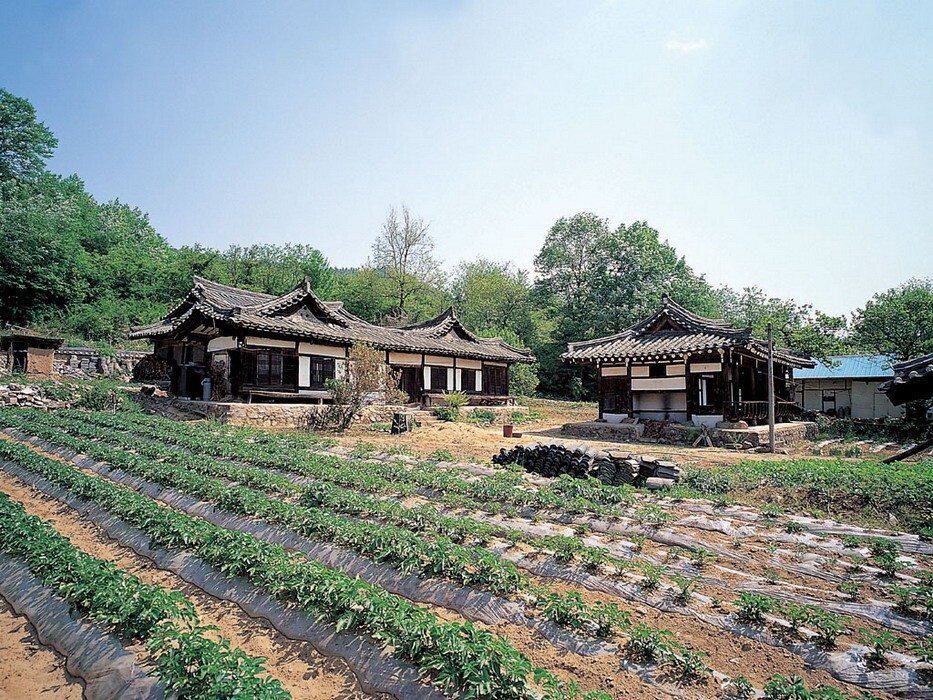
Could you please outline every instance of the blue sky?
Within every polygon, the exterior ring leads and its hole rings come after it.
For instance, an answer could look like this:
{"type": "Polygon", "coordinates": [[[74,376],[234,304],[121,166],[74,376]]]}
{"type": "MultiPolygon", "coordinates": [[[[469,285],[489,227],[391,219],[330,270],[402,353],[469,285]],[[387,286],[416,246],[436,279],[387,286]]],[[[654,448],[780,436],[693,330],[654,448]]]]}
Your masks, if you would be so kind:
{"type": "Polygon", "coordinates": [[[81,175],[98,199],[118,198],[148,211],[156,228],[174,244],[289,242],[315,244],[337,266],[361,264],[389,206],[403,202],[429,222],[446,266],[480,255],[530,268],[549,227],[558,217],[589,210],[618,223],[647,220],[714,284],[759,285],[771,294],[806,301],[834,314],[852,311],[875,292],[933,271],[933,7],[929,2],[376,2],[57,2],[0,0],[0,87],[30,99],[61,141],[52,168],[81,175]]]}

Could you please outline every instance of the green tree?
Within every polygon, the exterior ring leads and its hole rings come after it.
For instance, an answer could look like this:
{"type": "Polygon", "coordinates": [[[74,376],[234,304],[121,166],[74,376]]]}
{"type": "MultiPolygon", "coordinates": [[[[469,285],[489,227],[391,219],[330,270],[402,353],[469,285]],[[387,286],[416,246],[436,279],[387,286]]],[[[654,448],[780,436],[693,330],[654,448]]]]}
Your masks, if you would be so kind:
{"type": "Polygon", "coordinates": [[[455,270],[451,288],[453,303],[459,309],[461,321],[467,328],[476,332],[485,329],[509,330],[514,336],[515,343],[522,347],[530,347],[540,340],[544,320],[536,308],[532,296],[532,286],[527,272],[515,269],[511,263],[500,263],[481,258],[471,262],[462,262],[455,270]]]}
{"type": "Polygon", "coordinates": [[[750,328],[754,336],[760,339],[766,338],[768,323],[773,324],[775,345],[826,362],[830,356],[843,354],[852,350],[846,317],[834,317],[813,309],[811,305],[768,296],[759,287],[746,287],[739,293],[725,286],[716,291],[722,318],[732,325],[741,328],[750,328]]]}
{"type": "Polygon", "coordinates": [[[855,313],[853,319],[854,337],[859,346],[870,351],[891,356],[897,362],[933,353],[933,278],[922,279],[912,279],[896,287],[877,294],[855,313]]]}
{"type": "Polygon", "coordinates": [[[611,230],[606,220],[588,212],[557,221],[548,234],[535,262],[539,278],[536,291],[540,305],[549,309],[553,330],[551,341],[536,349],[541,363],[542,386],[546,392],[580,396],[579,379],[585,379],[583,393],[592,395],[594,384],[591,373],[564,365],[559,358],[568,342],[590,339],[618,332],[653,312],[660,303],[662,295],[667,294],[689,309],[702,314],[714,314],[717,306],[715,294],[704,278],[696,274],[670,244],[661,240],[657,231],[643,221],[611,230]]]}
{"type": "Polygon", "coordinates": [[[301,244],[275,245],[271,243],[248,246],[232,245],[222,253],[200,248],[199,252],[215,253],[205,262],[199,274],[219,282],[269,294],[278,295],[289,291],[305,277],[309,278],[312,288],[318,296],[326,300],[331,299],[336,292],[335,275],[325,256],[313,246],[301,244]]]}
{"type": "Polygon", "coordinates": [[[53,154],[58,143],[52,132],[41,122],[37,120],[35,108],[27,99],[18,97],[0,88],[0,183],[4,184],[18,180],[33,181],[45,172],[45,163],[53,154]]]}
{"type": "Polygon", "coordinates": [[[28,189],[20,189],[15,196],[4,196],[0,202],[0,294],[0,322],[27,325],[36,323],[73,302],[83,300],[89,289],[87,274],[91,264],[90,257],[81,244],[88,230],[94,226],[94,203],[84,192],[82,183],[76,178],[64,180],[46,173],[28,189]]]}

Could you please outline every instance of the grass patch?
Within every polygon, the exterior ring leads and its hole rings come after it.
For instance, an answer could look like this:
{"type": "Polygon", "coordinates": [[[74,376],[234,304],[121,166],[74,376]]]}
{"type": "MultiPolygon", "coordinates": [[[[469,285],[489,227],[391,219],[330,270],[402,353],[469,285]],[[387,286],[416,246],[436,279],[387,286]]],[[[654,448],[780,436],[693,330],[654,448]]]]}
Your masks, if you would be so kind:
{"type": "Polygon", "coordinates": [[[781,494],[783,505],[809,509],[815,508],[828,513],[869,517],[886,522],[892,514],[902,527],[922,535],[933,536],[933,461],[903,462],[886,465],[873,461],[857,461],[798,459],[777,461],[744,461],[723,468],[711,469],[688,468],[679,485],[681,494],[685,489],[703,497],[742,493],[747,495],[762,489],[781,494]]]}

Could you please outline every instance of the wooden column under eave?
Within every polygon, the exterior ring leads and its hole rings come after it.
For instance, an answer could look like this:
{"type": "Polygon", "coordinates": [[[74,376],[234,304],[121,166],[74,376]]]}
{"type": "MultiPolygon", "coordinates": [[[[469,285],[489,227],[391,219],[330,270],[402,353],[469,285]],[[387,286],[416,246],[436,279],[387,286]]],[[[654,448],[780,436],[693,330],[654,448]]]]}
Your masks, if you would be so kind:
{"type": "Polygon", "coordinates": [[[685,396],[686,418],[687,421],[692,421],[694,404],[693,395],[692,376],[690,372],[689,355],[684,355],[685,385],[685,396]]]}
{"type": "Polygon", "coordinates": [[[598,419],[602,420],[604,415],[604,395],[605,391],[604,380],[602,374],[602,363],[598,361],[596,363],[598,391],[598,419]]]}

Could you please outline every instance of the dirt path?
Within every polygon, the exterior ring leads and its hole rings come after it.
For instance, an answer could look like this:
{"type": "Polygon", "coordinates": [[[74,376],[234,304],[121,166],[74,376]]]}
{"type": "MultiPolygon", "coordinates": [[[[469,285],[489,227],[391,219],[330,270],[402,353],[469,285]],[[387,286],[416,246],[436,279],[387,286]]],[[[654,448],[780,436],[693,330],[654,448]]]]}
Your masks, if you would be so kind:
{"type": "Polygon", "coordinates": [[[17,615],[4,599],[0,596],[0,700],[26,700],[53,697],[57,700],[80,700],[83,695],[83,684],[68,674],[65,668],[65,659],[53,650],[40,644],[31,626],[25,618],[17,615]]]}
{"type": "MultiPolygon", "coordinates": [[[[309,645],[287,639],[265,624],[249,617],[235,605],[214,599],[195,587],[114,542],[76,511],[40,493],[0,470],[0,490],[22,504],[29,513],[52,523],[57,531],[69,538],[73,544],[92,556],[111,561],[124,570],[137,576],[144,581],[182,592],[195,606],[203,623],[212,625],[235,646],[252,655],[267,658],[266,666],[296,700],[359,699],[371,697],[361,691],[354,677],[343,661],[322,657],[309,645]]],[[[3,661],[0,684],[6,676],[7,669],[23,655],[14,653],[15,649],[4,646],[0,650],[0,657],[3,661]]],[[[40,677],[34,685],[38,687],[43,682],[40,677]]],[[[9,695],[18,698],[29,696],[9,695]]]]}

